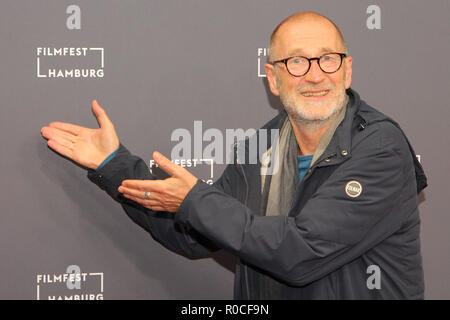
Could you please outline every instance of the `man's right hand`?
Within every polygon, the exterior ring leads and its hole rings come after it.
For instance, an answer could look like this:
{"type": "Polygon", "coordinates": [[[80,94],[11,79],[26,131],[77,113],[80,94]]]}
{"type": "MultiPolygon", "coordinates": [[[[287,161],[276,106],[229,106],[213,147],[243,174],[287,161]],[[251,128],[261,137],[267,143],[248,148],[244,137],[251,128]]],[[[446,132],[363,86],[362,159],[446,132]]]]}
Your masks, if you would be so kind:
{"type": "Polygon", "coordinates": [[[107,115],[103,108],[102,109],[95,99],[92,103],[92,109],[100,125],[100,129],[94,129],[83,127],[68,123],[57,122],[53,122],[41,129],[41,133],[48,141],[48,146],[60,154],[86,167],[94,170],[113,152],[119,147],[119,140],[113,124],[107,115]]]}

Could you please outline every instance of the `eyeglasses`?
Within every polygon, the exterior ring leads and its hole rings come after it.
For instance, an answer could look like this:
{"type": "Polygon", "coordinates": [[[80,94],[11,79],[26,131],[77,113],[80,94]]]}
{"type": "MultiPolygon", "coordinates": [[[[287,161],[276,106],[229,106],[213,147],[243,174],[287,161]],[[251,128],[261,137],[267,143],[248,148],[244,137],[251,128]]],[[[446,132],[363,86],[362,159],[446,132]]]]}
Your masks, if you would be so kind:
{"type": "Polygon", "coordinates": [[[305,75],[309,70],[311,66],[311,61],[317,60],[320,68],[323,72],[330,74],[338,71],[342,64],[343,59],[347,56],[345,53],[336,53],[327,53],[319,57],[315,57],[309,58],[301,56],[295,56],[284,59],[274,61],[270,64],[274,65],[277,63],[284,63],[288,72],[293,76],[298,77],[305,75]]]}

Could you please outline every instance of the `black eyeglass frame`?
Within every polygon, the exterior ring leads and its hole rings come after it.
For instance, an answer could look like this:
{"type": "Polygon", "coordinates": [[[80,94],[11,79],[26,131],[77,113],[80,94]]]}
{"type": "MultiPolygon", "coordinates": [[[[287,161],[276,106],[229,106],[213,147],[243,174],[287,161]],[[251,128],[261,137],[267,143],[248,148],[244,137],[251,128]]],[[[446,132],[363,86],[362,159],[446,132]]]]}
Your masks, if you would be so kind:
{"type": "Polygon", "coordinates": [[[302,56],[292,56],[287,58],[274,61],[269,64],[271,64],[275,66],[276,63],[284,63],[287,71],[288,71],[288,73],[295,77],[300,77],[306,75],[309,71],[311,67],[311,61],[316,60],[319,67],[324,73],[331,74],[336,72],[341,68],[344,58],[346,58],[348,54],[336,52],[329,52],[324,54],[319,57],[314,57],[310,58],[302,56]],[[292,59],[293,58],[303,58],[307,60],[309,65],[305,73],[301,75],[295,75],[291,73],[287,65],[288,60],[292,59]],[[339,66],[335,71],[331,72],[324,71],[320,65],[320,59],[324,56],[328,55],[330,54],[338,54],[340,57],[340,62],[339,66]]]}

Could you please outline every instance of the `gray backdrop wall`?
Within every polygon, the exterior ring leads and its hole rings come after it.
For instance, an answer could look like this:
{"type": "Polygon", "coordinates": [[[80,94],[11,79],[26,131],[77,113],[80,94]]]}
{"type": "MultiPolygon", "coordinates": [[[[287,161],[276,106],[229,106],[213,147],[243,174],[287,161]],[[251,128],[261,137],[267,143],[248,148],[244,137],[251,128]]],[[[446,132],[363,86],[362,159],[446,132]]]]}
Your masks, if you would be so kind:
{"type": "MultiPolygon", "coordinates": [[[[264,52],[272,29],[284,18],[297,11],[312,10],[328,15],[341,28],[353,59],[353,88],[370,104],[398,121],[410,139],[429,177],[429,186],[421,196],[422,242],[427,298],[450,299],[450,219],[448,207],[450,172],[448,127],[450,118],[449,62],[450,46],[449,27],[450,5],[448,0],[419,1],[355,0],[283,0],[238,0],[143,1],[95,0],[50,1],[1,0],[0,5],[0,98],[1,179],[0,248],[0,299],[99,298],[112,299],[232,299],[233,259],[224,252],[207,259],[192,261],[166,250],[129,219],[119,205],[87,179],[85,171],[48,149],[39,129],[53,120],[71,122],[95,128],[97,124],[90,110],[91,99],[98,99],[115,124],[122,143],[148,162],[154,149],[168,156],[175,144],[170,138],[176,128],[185,128],[193,133],[194,121],[202,121],[203,129],[258,128],[278,112],[280,102],[269,95],[263,74],[264,52]],[[69,266],[78,266],[83,274],[80,289],[69,289],[63,275],[69,266]],[[86,56],[49,56],[43,48],[57,49],[66,47],[86,48],[86,56]],[[87,77],[75,77],[79,69],[95,70],[87,77]],[[72,70],[72,76],[58,77],[58,69],[72,70]],[[78,21],[76,11],[65,12],[71,4],[81,9],[78,21]]],[[[214,164],[212,177],[210,165],[202,164],[191,170],[205,179],[216,180],[225,166],[214,164]]]]}

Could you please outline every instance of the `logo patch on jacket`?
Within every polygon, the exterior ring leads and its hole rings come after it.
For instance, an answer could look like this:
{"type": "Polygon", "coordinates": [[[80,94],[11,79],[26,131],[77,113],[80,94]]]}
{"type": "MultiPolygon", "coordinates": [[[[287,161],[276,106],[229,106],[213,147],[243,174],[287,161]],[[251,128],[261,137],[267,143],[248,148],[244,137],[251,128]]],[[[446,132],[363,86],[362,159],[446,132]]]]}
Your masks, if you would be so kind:
{"type": "Polygon", "coordinates": [[[348,196],[352,198],[355,198],[359,196],[362,192],[362,188],[361,184],[357,181],[356,180],[352,180],[348,182],[347,183],[345,186],[345,191],[348,196]]]}

